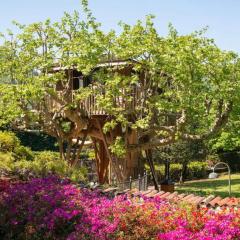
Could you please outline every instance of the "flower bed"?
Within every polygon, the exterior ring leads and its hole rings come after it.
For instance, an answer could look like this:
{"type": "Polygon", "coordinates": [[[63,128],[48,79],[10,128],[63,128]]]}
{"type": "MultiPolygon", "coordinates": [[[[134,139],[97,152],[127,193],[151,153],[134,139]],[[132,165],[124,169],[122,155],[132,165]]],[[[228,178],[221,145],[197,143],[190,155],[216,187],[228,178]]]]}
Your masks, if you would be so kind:
{"type": "Polygon", "coordinates": [[[207,209],[197,209],[193,206],[188,206],[181,204],[172,204],[158,197],[152,198],[130,198],[126,195],[118,196],[112,199],[102,195],[97,191],[92,191],[85,189],[80,189],[67,180],[62,180],[54,176],[49,178],[33,179],[26,183],[11,184],[1,192],[0,205],[0,239],[65,239],[69,240],[88,239],[99,239],[103,240],[112,239],[124,240],[151,239],[172,240],[177,239],[192,240],[211,240],[240,239],[240,214],[239,210],[230,209],[217,212],[207,209]]]}

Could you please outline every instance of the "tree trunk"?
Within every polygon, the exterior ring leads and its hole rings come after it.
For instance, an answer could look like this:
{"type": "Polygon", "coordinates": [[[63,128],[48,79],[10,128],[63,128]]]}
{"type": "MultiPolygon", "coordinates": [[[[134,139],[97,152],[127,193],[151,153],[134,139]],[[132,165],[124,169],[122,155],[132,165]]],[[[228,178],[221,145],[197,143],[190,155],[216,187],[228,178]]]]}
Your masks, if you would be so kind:
{"type": "MultiPolygon", "coordinates": [[[[124,180],[129,180],[130,176],[133,179],[137,179],[139,174],[142,175],[144,174],[144,163],[140,157],[140,153],[136,151],[137,152],[129,152],[127,153],[123,169],[123,172],[124,180]]],[[[136,144],[138,140],[137,132],[133,130],[128,132],[127,139],[124,141],[128,141],[128,144],[136,144]]]]}
{"type": "Polygon", "coordinates": [[[70,163],[71,165],[71,156],[72,144],[72,140],[68,140],[67,145],[66,157],[65,158],[69,165],[70,163]]]}
{"type": "Polygon", "coordinates": [[[100,184],[109,183],[109,159],[106,152],[104,143],[100,140],[96,140],[94,137],[93,139],[95,154],[97,169],[97,170],[99,181],[100,184]]]}
{"type": "Polygon", "coordinates": [[[182,183],[185,181],[187,173],[187,163],[183,163],[182,166],[181,182],[182,183]]]}
{"type": "Polygon", "coordinates": [[[60,139],[58,139],[59,151],[60,157],[61,159],[65,159],[64,150],[63,141],[60,139]]]}

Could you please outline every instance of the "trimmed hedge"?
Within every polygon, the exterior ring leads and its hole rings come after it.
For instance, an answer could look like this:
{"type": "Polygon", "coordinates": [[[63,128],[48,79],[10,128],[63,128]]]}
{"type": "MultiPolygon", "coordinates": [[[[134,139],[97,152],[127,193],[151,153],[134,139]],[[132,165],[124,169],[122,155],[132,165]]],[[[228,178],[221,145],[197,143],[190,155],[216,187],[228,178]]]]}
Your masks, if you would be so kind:
{"type": "MultiPolygon", "coordinates": [[[[194,179],[203,178],[207,176],[207,173],[208,165],[206,162],[194,161],[188,164],[187,170],[187,174],[186,178],[189,179],[194,179]]],[[[182,174],[182,170],[183,170],[182,164],[176,163],[171,163],[170,166],[170,178],[175,181],[179,181],[182,174]]],[[[157,176],[159,181],[163,180],[165,176],[165,165],[155,165],[155,168],[157,176]]],[[[146,165],[147,170],[149,170],[149,166],[146,165]]]]}
{"type": "Polygon", "coordinates": [[[205,162],[193,161],[195,162],[191,162],[188,164],[187,171],[187,178],[191,179],[200,178],[205,178],[207,176],[208,164],[205,162]]]}

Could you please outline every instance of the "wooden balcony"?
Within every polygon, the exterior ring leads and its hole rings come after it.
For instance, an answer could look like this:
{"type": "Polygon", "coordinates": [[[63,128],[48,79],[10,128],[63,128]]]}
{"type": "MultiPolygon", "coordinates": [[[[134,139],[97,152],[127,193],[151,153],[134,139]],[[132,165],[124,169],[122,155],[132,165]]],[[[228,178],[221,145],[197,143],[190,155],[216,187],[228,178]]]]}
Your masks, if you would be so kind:
{"type": "MultiPolygon", "coordinates": [[[[132,91],[127,93],[125,89],[123,88],[120,90],[122,94],[121,95],[123,96],[116,96],[113,100],[114,106],[120,108],[121,108],[125,111],[129,111],[129,112],[133,110],[138,106],[142,106],[142,102],[143,96],[141,89],[139,88],[141,87],[133,86],[132,91]],[[125,96],[131,97],[131,101],[126,101],[124,97],[125,96]]],[[[86,111],[88,116],[97,115],[107,115],[107,113],[103,110],[105,109],[100,108],[97,103],[97,96],[102,95],[100,94],[104,95],[104,92],[100,93],[99,94],[99,90],[97,90],[96,86],[91,86],[92,90],[92,94],[83,100],[79,100],[80,109],[81,108],[85,111],[86,111]]],[[[59,109],[62,107],[60,104],[50,97],[45,100],[52,110],[53,109],[59,109]]],[[[76,91],[73,90],[71,93],[71,96],[69,96],[69,100],[73,102],[76,95],[76,91]]],[[[62,91],[57,91],[58,96],[61,100],[62,91]]]]}
{"type": "MultiPolygon", "coordinates": [[[[125,89],[123,88],[120,90],[122,94],[121,95],[123,96],[117,96],[113,99],[113,103],[115,107],[121,108],[125,111],[130,111],[135,110],[136,106],[140,106],[140,105],[142,101],[142,93],[141,89],[135,86],[134,88],[133,86],[131,93],[127,93],[125,89]],[[129,96],[133,99],[130,102],[125,100],[124,96],[129,96]]],[[[99,92],[94,90],[94,88],[93,87],[92,92],[93,92],[89,97],[84,100],[79,102],[81,108],[85,110],[89,116],[94,115],[109,115],[103,110],[105,109],[100,108],[97,103],[97,96],[99,96],[99,92]]],[[[100,94],[104,95],[104,92],[100,94]]],[[[74,98],[74,93],[73,96],[74,98]]]]}

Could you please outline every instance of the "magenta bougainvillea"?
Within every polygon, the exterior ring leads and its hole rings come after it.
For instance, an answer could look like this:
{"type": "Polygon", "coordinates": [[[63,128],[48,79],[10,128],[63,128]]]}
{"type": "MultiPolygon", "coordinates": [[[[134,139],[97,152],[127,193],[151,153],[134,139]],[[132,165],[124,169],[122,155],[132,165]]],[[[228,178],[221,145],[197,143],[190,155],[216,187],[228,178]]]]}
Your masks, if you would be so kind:
{"type": "Polygon", "coordinates": [[[136,197],[132,198],[126,195],[117,196],[113,199],[103,195],[98,191],[93,191],[85,189],[81,189],[67,180],[63,180],[53,176],[47,178],[33,179],[28,182],[24,183],[9,184],[5,183],[0,193],[0,239],[14,239],[18,240],[27,239],[62,239],[71,240],[98,239],[105,240],[109,239],[124,240],[152,239],[163,240],[233,240],[240,239],[240,212],[236,209],[227,209],[219,211],[215,211],[207,209],[198,209],[193,206],[170,203],[157,197],[153,198],[136,197]]]}

